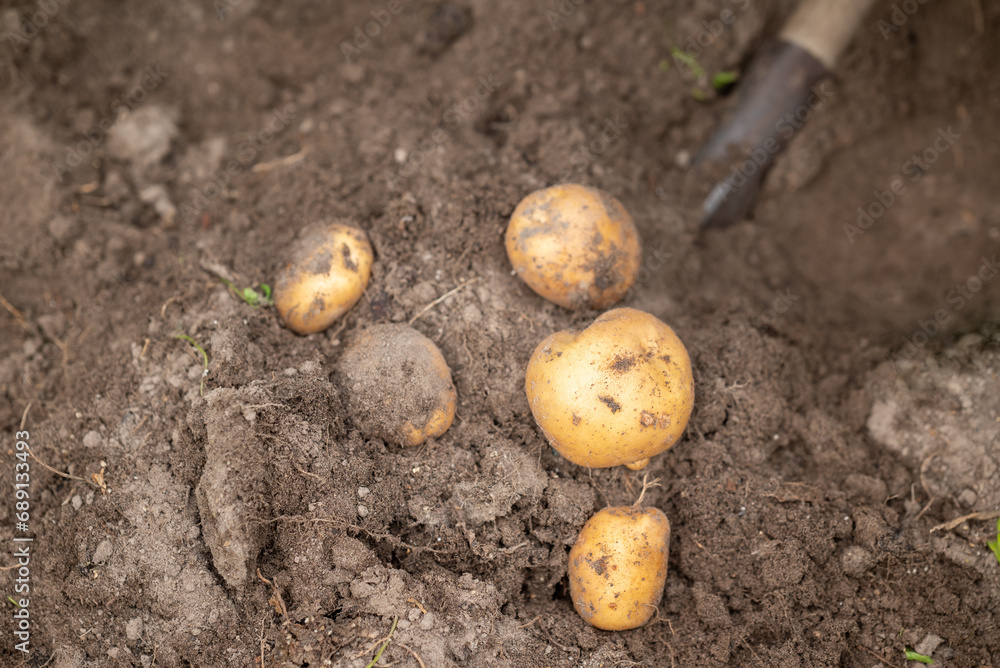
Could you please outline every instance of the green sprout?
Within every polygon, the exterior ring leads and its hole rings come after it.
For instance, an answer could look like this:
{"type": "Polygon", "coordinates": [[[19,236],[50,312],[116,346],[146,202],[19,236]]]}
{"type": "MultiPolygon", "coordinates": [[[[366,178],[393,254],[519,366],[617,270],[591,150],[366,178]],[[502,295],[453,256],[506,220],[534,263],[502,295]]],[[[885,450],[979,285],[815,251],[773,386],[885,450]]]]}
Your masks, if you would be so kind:
{"type": "Polygon", "coordinates": [[[931,664],[935,661],[930,657],[919,653],[907,646],[904,651],[906,660],[919,662],[925,664],[931,664]]]}
{"type": "Polygon", "coordinates": [[[722,71],[714,74],[711,79],[711,82],[716,91],[736,82],[739,78],[739,74],[735,71],[722,71]]]}
{"type": "MultiPolygon", "coordinates": [[[[699,62],[696,57],[676,46],[672,46],[670,53],[674,60],[688,67],[699,82],[704,82],[709,79],[704,68],[699,62]]],[[[725,71],[714,74],[709,80],[715,89],[719,89],[738,80],[738,74],[733,71],[725,71]]],[[[709,94],[699,86],[692,87],[691,93],[692,97],[699,101],[705,101],[709,99],[709,94]]],[[[659,62],[660,71],[667,72],[670,68],[670,60],[664,59],[659,62]]]]}
{"type": "Polygon", "coordinates": [[[191,337],[183,333],[174,334],[174,338],[186,340],[200,353],[203,359],[204,368],[200,385],[200,395],[204,396],[204,379],[208,372],[208,356],[205,350],[191,337]]]}
{"type": "Polygon", "coordinates": [[[689,67],[697,78],[701,79],[705,77],[705,71],[696,58],[674,45],[671,49],[671,54],[675,60],[679,61],[689,67]]]}
{"type": "Polygon", "coordinates": [[[21,607],[11,596],[7,595],[7,600],[9,600],[11,604],[13,604],[15,607],[20,609],[21,607]]]}
{"type": "Polygon", "coordinates": [[[395,617],[389,633],[386,637],[384,642],[370,663],[365,668],[372,668],[377,664],[388,645],[395,630],[398,622],[398,617],[395,617]]]}
{"type": "Polygon", "coordinates": [[[251,306],[256,309],[262,304],[269,305],[273,303],[271,296],[272,294],[270,285],[261,283],[255,286],[261,290],[259,292],[253,287],[246,287],[240,290],[230,281],[220,276],[217,277],[236,295],[242,299],[251,306]]]}
{"type": "Polygon", "coordinates": [[[995,540],[987,542],[987,546],[991,549],[998,562],[1000,562],[1000,518],[997,521],[997,537],[995,540]]]}

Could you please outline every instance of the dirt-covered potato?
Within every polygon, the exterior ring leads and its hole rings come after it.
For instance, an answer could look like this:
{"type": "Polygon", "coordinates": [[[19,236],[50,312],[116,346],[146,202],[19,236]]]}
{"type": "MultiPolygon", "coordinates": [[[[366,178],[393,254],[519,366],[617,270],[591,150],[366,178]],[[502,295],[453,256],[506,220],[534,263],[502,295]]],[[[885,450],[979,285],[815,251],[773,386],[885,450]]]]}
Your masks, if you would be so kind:
{"type": "Polygon", "coordinates": [[[670,327],[650,314],[632,308],[619,308],[607,312],[582,331],[562,331],[552,334],[538,345],[527,364],[525,385],[527,397],[535,420],[553,447],[569,460],[581,466],[604,468],[623,464],[635,469],[644,467],[650,458],[670,448],[683,433],[693,408],[694,386],[690,360],[683,344],[670,327]]]}
{"type": "Polygon", "coordinates": [[[654,508],[641,509],[625,506],[604,508],[586,522],[570,552],[568,571],[571,597],[577,612],[590,624],[600,629],[616,631],[638,628],[651,619],[662,597],[667,573],[670,524],[663,512],[654,508]]]}
{"type": "Polygon", "coordinates": [[[516,273],[539,295],[565,308],[605,308],[619,301],[633,284],[641,263],[640,241],[633,221],[619,201],[605,191],[575,184],[553,186],[530,194],[519,203],[512,215],[505,236],[507,254],[516,273]]]}
{"type": "Polygon", "coordinates": [[[364,434],[403,446],[413,446],[443,434],[451,425],[455,414],[457,395],[451,377],[451,371],[437,346],[429,339],[406,324],[382,324],[366,328],[345,351],[339,362],[336,374],[352,421],[364,434]]]}
{"type": "Polygon", "coordinates": [[[294,332],[301,334],[315,333],[326,329],[359,300],[369,280],[374,256],[372,248],[364,231],[350,225],[337,223],[314,229],[297,241],[291,249],[291,260],[277,278],[274,293],[274,301],[282,323],[294,332]]]}

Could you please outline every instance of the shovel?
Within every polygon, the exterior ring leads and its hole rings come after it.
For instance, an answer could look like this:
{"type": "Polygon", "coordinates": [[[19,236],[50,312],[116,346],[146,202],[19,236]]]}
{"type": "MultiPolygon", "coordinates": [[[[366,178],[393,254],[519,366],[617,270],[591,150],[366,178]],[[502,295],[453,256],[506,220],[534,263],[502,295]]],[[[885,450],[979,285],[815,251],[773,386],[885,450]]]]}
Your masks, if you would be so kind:
{"type": "Polygon", "coordinates": [[[734,110],[695,157],[694,164],[719,160],[739,154],[726,177],[715,185],[703,203],[702,228],[727,226],[743,218],[751,209],[766,173],[775,158],[802,126],[812,110],[822,101],[824,94],[816,84],[830,72],[873,3],[873,0],[802,0],[781,31],[779,39],[755,59],[738,90],[734,110]]]}

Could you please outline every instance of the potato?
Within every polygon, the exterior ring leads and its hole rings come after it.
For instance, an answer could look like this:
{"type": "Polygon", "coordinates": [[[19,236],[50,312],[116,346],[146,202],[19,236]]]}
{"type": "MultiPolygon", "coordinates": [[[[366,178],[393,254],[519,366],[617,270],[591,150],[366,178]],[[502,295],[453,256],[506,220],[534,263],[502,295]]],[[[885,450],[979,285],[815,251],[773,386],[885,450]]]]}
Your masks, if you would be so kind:
{"type": "Polygon", "coordinates": [[[621,300],[634,282],[641,263],[641,250],[638,234],[631,218],[619,201],[605,191],[576,184],[554,186],[534,192],[522,200],[513,212],[505,236],[506,250],[513,269],[538,295],[568,309],[587,307],[596,309],[605,308],[621,300]]]}
{"type": "Polygon", "coordinates": [[[336,376],[353,423],[366,435],[404,446],[414,446],[441,435],[451,426],[455,415],[457,394],[452,381],[451,372],[441,352],[432,341],[407,324],[383,324],[369,327],[346,349],[339,362],[336,376]]]}
{"type": "Polygon", "coordinates": [[[345,224],[333,224],[311,230],[293,245],[290,262],[280,274],[275,282],[274,301],[282,323],[297,334],[308,334],[324,330],[357,303],[368,283],[374,254],[364,230],[345,224]]]}
{"type": "Polygon", "coordinates": [[[694,386],[690,361],[685,347],[671,328],[650,314],[632,308],[619,308],[607,312],[582,331],[562,331],[552,334],[538,345],[531,357],[526,370],[525,389],[534,418],[551,445],[573,463],[593,468],[602,468],[625,464],[635,469],[644,467],[649,458],[670,448],[683,433],[693,408],[694,386]]]}
{"type": "Polygon", "coordinates": [[[605,507],[586,522],[570,552],[568,569],[571,597],[577,612],[589,623],[599,629],[617,631],[637,628],[650,620],[662,598],[667,572],[670,524],[663,512],[654,508],[641,509],[634,507],[605,507]]]}

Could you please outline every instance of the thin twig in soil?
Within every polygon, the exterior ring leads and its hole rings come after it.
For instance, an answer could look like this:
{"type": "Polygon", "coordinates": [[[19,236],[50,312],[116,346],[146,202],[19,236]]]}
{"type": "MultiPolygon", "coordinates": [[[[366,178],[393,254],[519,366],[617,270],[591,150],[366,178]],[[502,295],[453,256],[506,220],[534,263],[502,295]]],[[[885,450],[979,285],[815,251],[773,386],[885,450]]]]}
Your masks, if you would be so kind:
{"type": "Polygon", "coordinates": [[[30,326],[27,322],[22,312],[16,308],[0,293],[0,303],[15,319],[22,328],[26,331],[30,331],[30,326]]]}
{"type": "Polygon", "coordinates": [[[457,284],[458,282],[455,272],[459,265],[466,255],[473,247],[477,243],[475,239],[472,239],[457,259],[453,262],[452,267],[452,278],[457,284]]]}
{"type": "Polygon", "coordinates": [[[178,302],[182,299],[182,295],[176,295],[171,297],[162,305],[161,310],[161,319],[165,317],[165,312],[167,308],[171,303],[178,302]]]}
{"type": "Polygon", "coordinates": [[[413,649],[406,645],[397,641],[397,646],[401,647],[410,653],[417,661],[421,668],[426,668],[426,664],[424,662],[421,658],[413,649]]]}
{"type": "Polygon", "coordinates": [[[261,626],[261,630],[259,635],[260,649],[260,658],[261,668],[265,668],[265,658],[264,654],[265,648],[264,629],[264,625],[266,618],[266,614],[262,619],[261,626]]]}
{"type": "Polygon", "coordinates": [[[24,410],[22,416],[20,423],[19,429],[24,430],[28,414],[33,402],[29,401],[24,410]]]}
{"type": "Polygon", "coordinates": [[[893,668],[898,668],[898,667],[886,660],[876,653],[865,647],[860,645],[855,646],[863,651],[864,651],[884,664],[893,668]]]}
{"type": "Polygon", "coordinates": [[[271,602],[275,607],[277,612],[278,612],[287,618],[288,613],[286,604],[284,603],[283,598],[277,586],[273,581],[269,580],[262,575],[260,570],[258,567],[256,573],[261,580],[271,586],[274,592],[274,596],[271,602]]]}
{"type": "Polygon", "coordinates": [[[930,490],[925,475],[930,462],[937,456],[946,453],[945,448],[932,453],[925,458],[920,467],[920,481],[925,493],[929,499],[933,500],[935,496],[930,490]]]}
{"type": "Polygon", "coordinates": [[[92,486],[97,489],[101,489],[101,486],[93,482],[80,477],[74,476],[70,474],[61,472],[38,459],[30,449],[28,451],[29,456],[40,465],[51,472],[64,478],[80,481],[92,486]]]}
{"type": "Polygon", "coordinates": [[[303,147],[299,152],[282,158],[267,162],[259,163],[253,166],[251,172],[255,174],[272,170],[276,168],[290,165],[300,161],[309,153],[310,147],[303,147]]]}
{"type": "Polygon", "coordinates": [[[418,319],[435,306],[467,286],[479,280],[479,278],[475,277],[464,282],[458,286],[447,292],[428,304],[409,320],[407,324],[411,325],[418,319]]]}
{"type": "Polygon", "coordinates": [[[370,652],[380,643],[384,643],[370,663],[365,668],[371,668],[376,665],[389,643],[398,623],[398,617],[395,617],[391,628],[388,635],[376,641],[367,649],[358,654],[355,658],[359,658],[364,655],[370,652]]]}
{"type": "Polygon", "coordinates": [[[767,667],[766,665],[753,649],[747,642],[744,637],[740,634],[739,638],[761,665],[767,667]]]}
{"type": "Polygon", "coordinates": [[[949,531],[957,527],[968,520],[988,520],[1000,518],[1000,509],[991,511],[977,512],[956,518],[948,522],[936,526],[929,530],[932,533],[941,530],[949,531]]]}

